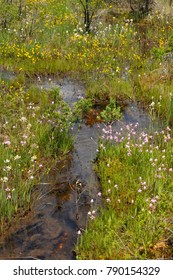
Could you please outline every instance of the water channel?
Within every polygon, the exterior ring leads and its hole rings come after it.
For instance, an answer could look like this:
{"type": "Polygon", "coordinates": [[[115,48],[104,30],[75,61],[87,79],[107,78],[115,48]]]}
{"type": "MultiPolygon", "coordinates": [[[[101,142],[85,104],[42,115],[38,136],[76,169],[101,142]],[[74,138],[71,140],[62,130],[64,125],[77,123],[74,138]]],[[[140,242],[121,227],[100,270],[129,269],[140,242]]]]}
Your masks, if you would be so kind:
{"type": "MultiPolygon", "coordinates": [[[[94,203],[101,207],[100,201],[97,195],[100,189],[99,181],[94,171],[94,167],[93,162],[96,156],[98,138],[104,125],[96,123],[92,125],[82,122],[78,131],[77,126],[73,133],[75,134],[74,149],[64,160],[58,161],[48,174],[44,176],[39,184],[34,187],[32,208],[30,213],[20,219],[15,227],[12,226],[5,238],[0,245],[0,259],[45,259],[49,260],[56,259],[75,259],[75,245],[77,241],[77,231],[80,229],[85,229],[88,217],[87,214],[90,208],[90,201],[94,198],[94,203]]],[[[60,82],[55,79],[45,79],[37,82],[39,87],[50,89],[58,86],[60,89],[60,93],[65,101],[71,106],[76,101],[80,98],[85,96],[85,90],[83,86],[77,82],[67,79],[61,80],[60,82]]],[[[142,129],[149,127],[152,123],[145,111],[134,102],[127,105],[124,109],[121,124],[116,121],[113,128],[119,130],[122,124],[134,123],[138,122],[142,129]]]]}

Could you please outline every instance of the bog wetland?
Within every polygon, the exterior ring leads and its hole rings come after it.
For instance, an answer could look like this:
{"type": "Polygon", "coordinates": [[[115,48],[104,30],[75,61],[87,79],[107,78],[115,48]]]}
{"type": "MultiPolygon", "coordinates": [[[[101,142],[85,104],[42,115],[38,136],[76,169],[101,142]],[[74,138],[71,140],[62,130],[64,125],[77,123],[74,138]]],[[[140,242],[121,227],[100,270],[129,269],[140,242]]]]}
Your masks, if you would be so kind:
{"type": "Polygon", "coordinates": [[[173,114],[173,33],[172,2],[159,0],[153,5],[153,1],[114,1],[90,0],[89,6],[81,5],[84,1],[55,0],[47,1],[38,0],[12,1],[0,1],[2,8],[0,12],[0,219],[0,259],[137,259],[172,259],[173,253],[173,204],[173,143],[172,136],[173,114]],[[85,20],[84,13],[87,8],[89,17],[85,20]]]}
{"type": "MultiPolygon", "coordinates": [[[[11,226],[6,236],[1,238],[0,257],[3,259],[75,259],[75,244],[77,240],[77,234],[78,230],[85,229],[88,218],[88,213],[91,207],[91,198],[95,200],[94,202],[97,208],[101,207],[101,198],[97,198],[97,194],[100,190],[100,182],[94,170],[94,162],[96,158],[99,134],[107,124],[94,122],[91,126],[84,120],[80,123],[76,124],[72,131],[75,140],[73,150],[64,160],[59,160],[47,175],[43,176],[42,180],[33,188],[31,209],[30,212],[19,220],[15,220],[15,226],[11,226]]],[[[62,98],[66,102],[71,106],[80,98],[85,98],[85,88],[76,82],[69,79],[65,79],[60,83],[53,78],[45,78],[35,84],[44,89],[49,90],[59,87],[62,98]]],[[[138,122],[141,128],[148,130],[152,123],[148,115],[143,108],[135,102],[131,102],[123,109],[123,117],[121,121],[121,125],[124,125],[138,122]]],[[[13,79],[14,77],[11,73],[3,72],[2,77],[13,79]]],[[[120,130],[120,121],[113,124],[114,129],[120,130]]]]}

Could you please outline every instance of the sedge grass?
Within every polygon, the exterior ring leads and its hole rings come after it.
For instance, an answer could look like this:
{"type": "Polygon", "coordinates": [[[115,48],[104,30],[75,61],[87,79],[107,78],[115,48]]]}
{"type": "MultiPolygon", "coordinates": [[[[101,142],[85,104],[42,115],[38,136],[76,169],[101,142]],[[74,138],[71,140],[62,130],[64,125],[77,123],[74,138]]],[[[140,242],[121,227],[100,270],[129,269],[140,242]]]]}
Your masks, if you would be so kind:
{"type": "Polygon", "coordinates": [[[0,108],[1,106],[0,117],[1,122],[0,129],[0,150],[1,154],[0,161],[0,182],[1,186],[0,195],[1,204],[0,211],[2,230],[4,223],[10,220],[21,208],[25,206],[25,210],[29,207],[31,190],[41,176],[48,169],[48,164],[58,156],[66,153],[72,148],[72,140],[70,133],[71,112],[67,105],[63,103],[57,91],[47,91],[32,87],[26,90],[20,82],[21,78],[6,84],[5,80],[1,80],[0,88],[1,92],[0,97],[0,108]]]}
{"type": "Polygon", "coordinates": [[[93,220],[88,216],[88,226],[83,235],[79,237],[78,243],[76,247],[78,259],[142,259],[169,258],[173,252],[169,244],[171,238],[173,213],[172,210],[173,169],[172,140],[170,128],[168,126],[163,130],[150,133],[143,131],[137,133],[137,124],[129,124],[117,133],[109,128],[104,130],[99,148],[98,160],[96,168],[101,181],[102,202],[103,206],[99,214],[95,216],[93,220]]]}

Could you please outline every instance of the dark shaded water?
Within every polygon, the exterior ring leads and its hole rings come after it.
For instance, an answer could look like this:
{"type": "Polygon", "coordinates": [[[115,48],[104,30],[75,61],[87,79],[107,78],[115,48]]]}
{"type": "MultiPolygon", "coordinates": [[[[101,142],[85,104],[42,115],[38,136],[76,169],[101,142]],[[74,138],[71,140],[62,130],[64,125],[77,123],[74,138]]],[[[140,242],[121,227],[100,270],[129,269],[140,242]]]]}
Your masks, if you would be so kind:
{"type": "MultiPolygon", "coordinates": [[[[62,161],[57,162],[56,166],[50,170],[50,171],[35,188],[33,192],[33,205],[30,213],[18,221],[17,225],[11,228],[1,244],[0,251],[0,259],[75,259],[75,254],[74,250],[77,239],[77,230],[85,228],[87,221],[87,214],[90,208],[90,200],[93,199],[95,204],[99,205],[99,198],[96,197],[99,190],[99,181],[93,169],[93,162],[96,156],[97,143],[99,135],[104,124],[95,124],[91,126],[82,123],[80,128],[75,138],[74,149],[72,153],[62,161]]],[[[37,85],[48,89],[56,86],[60,86],[60,91],[64,100],[71,105],[85,94],[84,88],[79,84],[67,79],[59,83],[51,79],[52,80],[39,81],[37,85]]],[[[149,127],[151,123],[145,111],[137,106],[136,102],[125,107],[121,124],[118,122],[114,124],[114,129],[119,129],[122,124],[133,123],[138,122],[142,128],[149,127]]],[[[73,133],[76,134],[77,128],[73,133]]]]}
{"type": "Polygon", "coordinates": [[[10,71],[4,70],[0,68],[0,82],[2,80],[6,80],[7,81],[15,79],[16,76],[14,72],[10,71]]]}

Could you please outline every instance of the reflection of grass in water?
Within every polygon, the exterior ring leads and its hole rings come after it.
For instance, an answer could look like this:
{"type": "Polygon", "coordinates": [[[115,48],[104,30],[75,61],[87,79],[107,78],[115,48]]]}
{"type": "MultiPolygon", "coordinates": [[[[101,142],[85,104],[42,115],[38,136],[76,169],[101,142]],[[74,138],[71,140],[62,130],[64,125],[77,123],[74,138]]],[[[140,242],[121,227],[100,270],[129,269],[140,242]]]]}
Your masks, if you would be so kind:
{"type": "Polygon", "coordinates": [[[102,191],[102,198],[104,205],[99,214],[89,225],[84,234],[78,241],[77,248],[77,254],[79,259],[130,259],[169,258],[171,255],[171,249],[165,240],[169,241],[170,233],[172,229],[171,223],[172,219],[172,187],[173,171],[172,166],[173,162],[172,153],[172,143],[171,132],[168,127],[163,131],[150,134],[144,131],[137,133],[137,125],[130,125],[118,131],[113,131],[110,126],[103,131],[103,136],[99,148],[99,152],[97,166],[97,171],[101,181],[102,191]]]}

